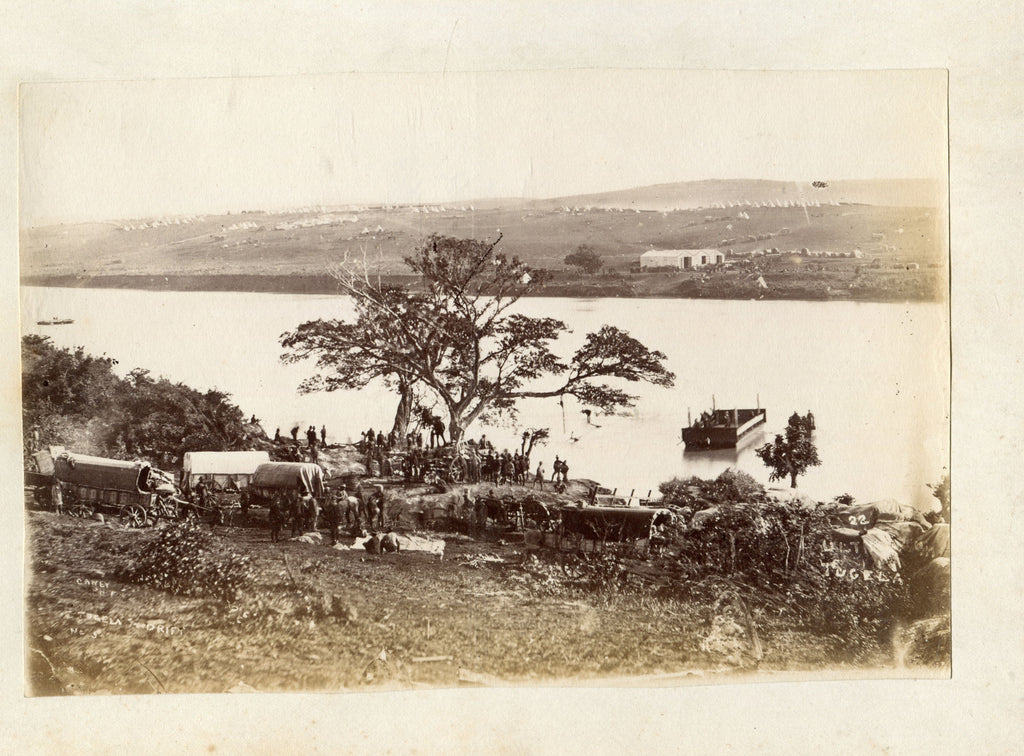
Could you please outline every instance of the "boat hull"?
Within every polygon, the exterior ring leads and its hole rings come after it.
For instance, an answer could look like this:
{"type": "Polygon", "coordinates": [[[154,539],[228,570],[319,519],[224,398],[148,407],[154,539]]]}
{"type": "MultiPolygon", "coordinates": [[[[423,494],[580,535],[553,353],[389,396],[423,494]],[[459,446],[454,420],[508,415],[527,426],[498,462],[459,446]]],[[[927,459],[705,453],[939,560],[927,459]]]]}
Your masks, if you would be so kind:
{"type": "Polygon", "coordinates": [[[687,451],[697,451],[735,448],[744,437],[766,422],[766,413],[765,409],[736,409],[734,410],[716,410],[711,413],[710,421],[703,424],[697,423],[682,429],[682,439],[687,451]]]}

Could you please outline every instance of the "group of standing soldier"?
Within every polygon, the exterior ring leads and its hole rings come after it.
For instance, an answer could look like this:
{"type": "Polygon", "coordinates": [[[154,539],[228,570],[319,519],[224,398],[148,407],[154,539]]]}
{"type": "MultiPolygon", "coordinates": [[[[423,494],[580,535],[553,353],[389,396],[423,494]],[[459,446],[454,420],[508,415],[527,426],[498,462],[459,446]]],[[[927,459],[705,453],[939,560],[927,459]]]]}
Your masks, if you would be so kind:
{"type": "Polygon", "coordinates": [[[568,473],[569,469],[567,460],[560,460],[556,454],[553,466],[552,482],[566,484],[568,483],[568,473]]]}
{"type": "MultiPolygon", "coordinates": [[[[327,448],[326,433],[326,425],[321,425],[319,432],[319,438],[315,425],[311,425],[305,430],[309,459],[314,463],[318,463],[319,450],[327,448]]],[[[286,461],[303,461],[298,439],[299,425],[295,425],[290,432],[294,444],[286,449],[285,457],[286,461]]],[[[280,433],[280,428],[276,428],[273,442],[278,445],[284,441],[280,433]]]]}

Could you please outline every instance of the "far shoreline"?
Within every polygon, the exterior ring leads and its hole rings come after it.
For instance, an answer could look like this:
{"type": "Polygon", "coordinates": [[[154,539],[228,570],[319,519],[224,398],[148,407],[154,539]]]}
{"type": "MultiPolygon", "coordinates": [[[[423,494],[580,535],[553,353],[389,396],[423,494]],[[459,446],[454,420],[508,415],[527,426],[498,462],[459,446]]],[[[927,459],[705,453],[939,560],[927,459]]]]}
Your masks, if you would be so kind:
{"type": "MultiPolygon", "coordinates": [[[[23,287],[112,289],[127,290],[224,293],[266,293],[312,295],[339,294],[337,283],[328,275],[283,274],[279,275],[222,274],[200,275],[120,274],[116,275],[90,275],[22,276],[19,283],[23,287]]],[[[548,284],[525,295],[532,298],[616,298],[668,300],[685,299],[831,302],[904,303],[940,304],[945,301],[942,297],[908,296],[864,296],[857,292],[838,291],[833,295],[807,296],[807,291],[768,290],[756,297],[747,292],[722,291],[667,295],[663,292],[649,293],[632,291],[627,281],[613,281],[597,283],[548,284]]],[[[412,284],[415,277],[404,275],[381,276],[384,282],[412,284]]]]}

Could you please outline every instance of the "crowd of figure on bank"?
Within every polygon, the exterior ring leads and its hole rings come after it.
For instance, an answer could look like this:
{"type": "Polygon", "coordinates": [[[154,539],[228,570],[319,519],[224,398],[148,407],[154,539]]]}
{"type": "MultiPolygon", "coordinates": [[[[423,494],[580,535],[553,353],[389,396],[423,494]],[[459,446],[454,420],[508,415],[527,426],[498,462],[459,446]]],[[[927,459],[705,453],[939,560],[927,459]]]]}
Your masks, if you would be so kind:
{"type": "MultiPolygon", "coordinates": [[[[499,452],[484,434],[479,440],[469,439],[458,448],[444,442],[443,426],[436,431],[432,431],[426,444],[422,433],[410,433],[400,438],[393,431],[388,434],[370,429],[363,433],[357,445],[371,474],[386,477],[400,476],[409,482],[422,481],[435,474],[440,479],[473,483],[487,482],[501,485],[516,484],[544,488],[545,476],[543,462],[539,463],[532,475],[529,455],[520,450],[512,452],[506,449],[499,452]]],[[[568,483],[568,463],[555,456],[551,481],[557,488],[568,483]]]]}
{"type": "MultiPolygon", "coordinates": [[[[422,481],[433,473],[440,478],[474,483],[485,482],[500,484],[532,485],[543,490],[546,479],[542,461],[532,473],[529,455],[520,450],[499,452],[485,434],[478,440],[468,439],[458,450],[445,439],[445,427],[441,418],[433,416],[420,426],[430,429],[427,436],[419,429],[401,436],[393,430],[387,433],[371,428],[361,433],[356,446],[364,458],[364,462],[371,475],[386,477],[403,477],[407,482],[422,481]]],[[[291,431],[292,444],[287,445],[284,454],[286,461],[319,461],[319,450],[327,447],[325,426],[320,426],[319,435],[314,424],[306,429],[306,455],[297,439],[300,428],[297,424],[291,431]]],[[[556,455],[552,469],[551,483],[558,489],[568,483],[568,464],[556,455]]],[[[278,427],[273,441],[279,445],[284,442],[278,427]]]]}

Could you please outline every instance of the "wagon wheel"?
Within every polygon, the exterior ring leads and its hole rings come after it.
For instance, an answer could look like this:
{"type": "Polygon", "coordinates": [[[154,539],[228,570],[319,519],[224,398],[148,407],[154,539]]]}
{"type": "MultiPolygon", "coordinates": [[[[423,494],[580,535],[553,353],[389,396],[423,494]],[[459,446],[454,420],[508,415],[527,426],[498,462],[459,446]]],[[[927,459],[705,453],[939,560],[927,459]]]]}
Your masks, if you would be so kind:
{"type": "Polygon", "coordinates": [[[66,509],[67,513],[75,517],[86,518],[93,516],[95,509],[90,505],[84,502],[77,501],[70,504],[66,509]]]}
{"type": "Polygon", "coordinates": [[[465,478],[465,465],[458,464],[458,458],[453,458],[446,471],[446,477],[449,483],[461,483],[465,478]]]}
{"type": "Polygon", "coordinates": [[[158,500],[149,512],[154,521],[164,518],[169,520],[174,518],[176,514],[176,511],[172,505],[165,500],[158,500]]]}
{"type": "Polygon", "coordinates": [[[90,517],[94,514],[95,510],[88,502],[82,500],[76,495],[65,495],[65,502],[64,511],[71,516],[86,518],[84,517],[90,517]]]}
{"type": "Polygon", "coordinates": [[[123,506],[120,513],[125,522],[126,526],[138,528],[144,527],[147,523],[148,517],[145,508],[138,504],[131,504],[123,506]]]}

